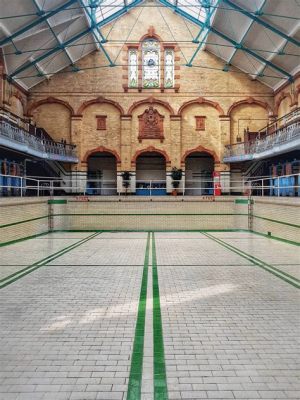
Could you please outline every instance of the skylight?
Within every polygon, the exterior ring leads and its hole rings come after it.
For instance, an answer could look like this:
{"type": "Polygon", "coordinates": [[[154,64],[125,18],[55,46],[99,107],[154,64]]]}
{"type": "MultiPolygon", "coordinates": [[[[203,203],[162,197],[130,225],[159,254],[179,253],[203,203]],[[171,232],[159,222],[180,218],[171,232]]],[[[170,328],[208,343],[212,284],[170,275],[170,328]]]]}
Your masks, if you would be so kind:
{"type": "MultiPolygon", "coordinates": [[[[149,2],[140,2],[136,0],[102,0],[97,7],[95,15],[98,23],[108,18],[119,11],[120,11],[131,5],[135,4],[140,7],[149,7],[149,2]]],[[[207,14],[210,10],[208,4],[216,2],[213,0],[169,0],[168,2],[178,9],[178,10],[182,10],[189,14],[193,17],[201,21],[205,21],[207,14]]],[[[159,1],[153,1],[153,5],[160,5],[159,1]]]]}

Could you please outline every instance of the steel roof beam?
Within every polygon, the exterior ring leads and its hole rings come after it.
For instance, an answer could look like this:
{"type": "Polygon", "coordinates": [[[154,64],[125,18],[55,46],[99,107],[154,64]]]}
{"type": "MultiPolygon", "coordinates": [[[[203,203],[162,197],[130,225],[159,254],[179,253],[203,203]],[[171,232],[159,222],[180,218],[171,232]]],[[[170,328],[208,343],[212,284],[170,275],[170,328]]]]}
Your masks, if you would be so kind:
{"type": "Polygon", "coordinates": [[[77,2],[77,0],[70,0],[63,4],[62,6],[58,7],[44,15],[40,16],[39,17],[38,19],[27,25],[11,35],[0,41],[0,47],[4,46],[6,44],[15,39],[19,36],[25,33],[36,26],[40,24],[60,12],[77,2]]]}
{"type": "MultiPolygon", "coordinates": [[[[58,44],[61,45],[61,41],[60,40],[54,31],[47,17],[45,21],[46,22],[50,30],[58,44]]],[[[32,0],[32,1],[40,14],[41,16],[44,12],[45,11],[40,8],[38,3],[37,0],[32,0]]],[[[74,63],[74,61],[66,48],[63,49],[65,53],[71,64],[72,66],[74,63]]]]}
{"type": "Polygon", "coordinates": [[[294,44],[299,47],[300,46],[300,42],[297,40],[289,36],[275,27],[266,22],[262,19],[252,14],[243,8],[237,5],[231,1],[229,0],[222,0],[224,3],[228,5],[235,10],[239,12],[261,25],[288,41],[294,44]]]}
{"type": "MultiPolygon", "coordinates": [[[[115,66],[109,55],[104,47],[102,43],[106,42],[106,40],[103,35],[101,31],[97,25],[96,16],[95,17],[96,10],[99,5],[100,2],[97,0],[91,0],[89,1],[89,5],[91,8],[91,13],[86,7],[85,12],[88,17],[88,21],[90,28],[91,26],[93,36],[97,45],[103,52],[110,65],[111,66],[115,66]],[[100,41],[98,37],[97,38],[97,33],[100,35],[101,39],[100,41]]],[[[80,0],[80,3],[84,6],[85,6],[84,1],[80,0]]]]}
{"type": "MultiPolygon", "coordinates": [[[[271,54],[268,58],[269,62],[270,61],[277,55],[284,55],[284,49],[288,43],[288,41],[287,40],[283,40],[279,47],[278,46],[277,52],[271,54]]],[[[254,75],[252,76],[256,77],[262,74],[265,69],[266,65],[263,68],[254,75]]],[[[298,30],[298,26],[297,26],[293,28],[294,29],[290,32],[290,36],[291,35],[295,34],[298,30]]]]}
{"type": "MultiPolygon", "coordinates": [[[[286,76],[291,80],[293,79],[292,75],[291,75],[286,71],[269,61],[265,59],[253,51],[245,47],[234,40],[228,36],[219,31],[210,25],[209,29],[210,31],[228,42],[238,49],[243,51],[249,54],[263,63],[265,63],[278,72],[286,76]]],[[[204,23],[191,15],[175,6],[167,0],[157,0],[162,4],[169,8],[173,9],[177,13],[195,24],[201,27],[205,24],[204,23]]]]}
{"type": "MultiPolygon", "coordinates": [[[[254,23],[254,20],[251,20],[249,25],[245,32],[244,33],[240,41],[240,44],[242,44],[251,28],[254,23]]],[[[227,64],[230,64],[236,54],[238,50],[238,49],[235,48],[232,54],[227,62],[227,64]]],[[[257,11],[257,13],[260,13],[264,7],[266,3],[267,0],[263,0],[263,2],[257,11]]]]}
{"type": "MultiPolygon", "coordinates": [[[[206,19],[197,36],[193,41],[195,43],[199,43],[198,39],[199,39],[202,34],[205,30],[206,28],[206,31],[200,43],[192,56],[187,64],[187,66],[192,66],[192,62],[193,62],[198,53],[201,49],[210,31],[211,22],[211,18],[214,13],[216,9],[216,8],[211,9],[210,6],[211,4],[209,0],[206,0],[204,4],[205,4],[206,12],[206,19]]],[[[221,0],[217,0],[215,4],[216,7],[220,1],[221,0]]]]}
{"type": "MultiPolygon", "coordinates": [[[[42,61],[48,57],[62,50],[62,48],[67,46],[85,36],[92,33],[92,29],[90,27],[80,32],[71,38],[64,42],[59,46],[57,46],[40,56],[36,58],[34,63],[26,63],[22,66],[17,69],[11,74],[9,76],[10,79],[21,73],[30,67],[36,62],[42,61]]],[[[125,8],[125,7],[106,18],[96,24],[96,26],[100,28],[126,13],[132,8],[138,5],[144,1],[142,0],[135,0],[125,8]]]]}

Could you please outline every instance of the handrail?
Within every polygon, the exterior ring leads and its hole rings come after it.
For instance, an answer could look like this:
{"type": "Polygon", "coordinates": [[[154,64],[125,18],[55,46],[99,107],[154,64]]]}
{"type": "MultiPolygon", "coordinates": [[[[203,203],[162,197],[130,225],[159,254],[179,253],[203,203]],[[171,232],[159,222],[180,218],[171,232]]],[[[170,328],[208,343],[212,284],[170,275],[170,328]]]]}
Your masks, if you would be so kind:
{"type": "MultiPolygon", "coordinates": [[[[166,180],[138,180],[131,191],[131,181],[127,181],[129,184],[127,189],[123,185],[117,185],[117,180],[92,180],[95,184],[93,188],[88,186],[89,181],[84,180],[72,182],[72,180],[66,181],[61,179],[53,180],[37,179],[30,177],[7,175],[0,175],[0,195],[6,196],[47,195],[65,195],[77,193],[82,193],[85,195],[101,195],[107,196],[133,193],[138,189],[146,189],[140,194],[149,195],[155,195],[160,189],[171,191],[172,187],[168,186],[166,180]],[[147,183],[147,187],[138,188],[138,182],[147,183]],[[163,183],[163,186],[155,186],[158,182],[163,183]]],[[[203,180],[188,180],[177,181],[179,184],[177,190],[182,196],[195,195],[214,195],[220,193],[228,194],[231,193],[252,194],[264,196],[296,196],[300,197],[300,173],[289,175],[263,178],[250,181],[242,180],[236,181],[232,181],[222,187],[222,179],[220,187],[216,188],[214,180],[204,182],[203,180]]]]}
{"type": "Polygon", "coordinates": [[[14,126],[10,123],[4,120],[0,120],[0,139],[15,143],[20,146],[29,148],[30,151],[41,153],[41,157],[44,158],[60,159],[61,158],[70,158],[76,161],[77,159],[75,148],[75,146],[67,144],[49,141],[36,137],[20,127],[14,126]]]}
{"type": "Polygon", "coordinates": [[[291,124],[294,120],[298,118],[300,119],[300,107],[296,108],[296,109],[281,117],[276,119],[276,120],[264,127],[258,131],[258,134],[263,133],[267,133],[267,135],[271,134],[280,128],[286,127],[291,124]],[[272,127],[274,127],[275,125],[275,130],[272,132],[272,127]],[[270,129],[271,131],[269,134],[270,129]],[[283,122],[283,124],[280,123],[283,122]]]}
{"type": "Polygon", "coordinates": [[[291,142],[296,139],[300,139],[300,121],[298,121],[286,127],[278,129],[277,131],[260,139],[257,139],[253,141],[231,144],[233,145],[226,145],[224,159],[227,158],[246,155],[257,154],[264,152],[271,149],[275,146],[279,146],[286,143],[291,142]]]}

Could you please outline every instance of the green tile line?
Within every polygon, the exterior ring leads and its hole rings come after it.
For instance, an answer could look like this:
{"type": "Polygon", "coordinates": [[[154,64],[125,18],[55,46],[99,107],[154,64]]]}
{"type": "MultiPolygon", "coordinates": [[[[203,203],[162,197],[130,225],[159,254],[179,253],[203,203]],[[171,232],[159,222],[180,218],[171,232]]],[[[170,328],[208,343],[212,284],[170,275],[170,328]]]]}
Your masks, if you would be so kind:
{"type": "Polygon", "coordinates": [[[68,201],[65,199],[50,199],[49,201],[48,199],[48,204],[67,204],[68,201]]]}
{"type": "MultiPolygon", "coordinates": [[[[16,239],[9,241],[0,243],[0,247],[2,247],[18,243],[26,240],[38,238],[38,237],[43,236],[49,234],[49,233],[48,229],[47,231],[37,234],[29,236],[24,237],[22,238],[16,239]]],[[[93,232],[95,232],[94,230],[93,232]]]]}
{"type": "Polygon", "coordinates": [[[150,239],[150,232],[148,232],[145,254],[141,287],[135,331],[130,371],[127,396],[127,400],[140,400],[141,398],[142,377],[143,367],[144,342],[145,330],[146,306],[147,296],[148,274],[149,259],[150,239]]]}
{"type": "Polygon", "coordinates": [[[266,238],[275,240],[280,241],[285,243],[290,244],[297,246],[300,246],[300,242],[293,241],[289,239],[286,239],[271,235],[268,235],[264,233],[259,232],[252,230],[248,232],[250,232],[254,234],[262,236],[266,238]]]}
{"type": "Polygon", "coordinates": [[[235,204],[249,204],[249,200],[247,199],[235,199],[235,204]]]}
{"type": "Polygon", "coordinates": [[[59,251],[52,254],[27,267],[12,274],[0,280],[0,289],[1,289],[30,273],[43,266],[44,266],[55,259],[74,249],[82,244],[83,244],[101,233],[97,232],[87,237],[64,248],[59,251]]]}
{"type": "Polygon", "coordinates": [[[53,217],[64,216],[248,216],[248,213],[61,213],[57,214],[53,214],[53,217]]]}
{"type": "Polygon", "coordinates": [[[3,228],[4,228],[16,225],[25,223],[37,220],[48,218],[48,215],[44,215],[44,216],[37,217],[25,220],[15,222],[6,224],[0,225],[0,229],[3,228]]]}
{"type": "Polygon", "coordinates": [[[253,217],[256,218],[264,220],[271,222],[272,222],[285,225],[297,228],[300,228],[300,225],[290,223],[282,221],[272,219],[264,217],[263,217],[253,214],[253,217]]]}
{"type": "Polygon", "coordinates": [[[152,233],[152,268],[153,290],[153,336],[154,358],[154,400],[168,400],[168,394],[165,363],[163,335],[162,322],[160,302],[159,287],[157,264],[156,250],[155,241],[155,236],[153,231],[152,233]]]}
{"type": "Polygon", "coordinates": [[[255,265],[269,272],[288,283],[299,289],[300,287],[300,280],[286,273],[263,261],[258,258],[246,253],[238,248],[227,243],[222,240],[211,235],[206,232],[200,232],[205,236],[213,240],[222,246],[246,259],[255,265]]]}

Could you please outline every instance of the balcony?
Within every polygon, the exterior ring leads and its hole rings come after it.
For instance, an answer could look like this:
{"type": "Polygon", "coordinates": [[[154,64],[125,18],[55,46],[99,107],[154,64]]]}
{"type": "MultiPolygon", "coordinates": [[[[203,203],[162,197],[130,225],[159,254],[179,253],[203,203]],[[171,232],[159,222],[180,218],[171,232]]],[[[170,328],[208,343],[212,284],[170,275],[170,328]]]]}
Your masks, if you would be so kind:
{"type": "Polygon", "coordinates": [[[73,163],[77,163],[78,159],[76,153],[75,146],[43,139],[31,134],[23,128],[19,126],[7,119],[2,115],[0,118],[0,146],[1,146],[34,156],[46,160],[73,163]]]}
{"type": "Polygon", "coordinates": [[[232,163],[253,160],[259,160],[285,153],[291,151],[300,149],[300,107],[294,111],[271,125],[258,132],[258,138],[253,141],[238,143],[231,145],[227,145],[225,149],[225,153],[223,159],[224,163],[232,163]],[[260,138],[262,134],[266,135],[264,137],[260,138]]]}

